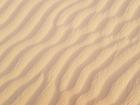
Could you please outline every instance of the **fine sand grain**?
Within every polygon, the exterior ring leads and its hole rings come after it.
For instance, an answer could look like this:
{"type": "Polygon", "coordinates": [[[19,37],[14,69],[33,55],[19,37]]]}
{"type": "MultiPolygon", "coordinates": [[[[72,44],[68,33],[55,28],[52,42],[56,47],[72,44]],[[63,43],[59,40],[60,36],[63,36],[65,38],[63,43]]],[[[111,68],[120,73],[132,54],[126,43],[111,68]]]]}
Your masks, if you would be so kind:
{"type": "Polygon", "coordinates": [[[0,105],[140,105],[140,0],[0,0],[0,105]]]}

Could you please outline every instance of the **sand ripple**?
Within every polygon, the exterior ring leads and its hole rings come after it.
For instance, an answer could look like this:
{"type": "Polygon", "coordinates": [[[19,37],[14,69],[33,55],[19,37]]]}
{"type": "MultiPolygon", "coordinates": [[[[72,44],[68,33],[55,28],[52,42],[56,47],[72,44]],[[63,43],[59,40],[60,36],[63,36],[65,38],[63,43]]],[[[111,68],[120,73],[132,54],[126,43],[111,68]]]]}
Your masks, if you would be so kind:
{"type": "Polygon", "coordinates": [[[140,0],[1,0],[0,3],[0,105],[140,105],[140,30],[140,0]]]}

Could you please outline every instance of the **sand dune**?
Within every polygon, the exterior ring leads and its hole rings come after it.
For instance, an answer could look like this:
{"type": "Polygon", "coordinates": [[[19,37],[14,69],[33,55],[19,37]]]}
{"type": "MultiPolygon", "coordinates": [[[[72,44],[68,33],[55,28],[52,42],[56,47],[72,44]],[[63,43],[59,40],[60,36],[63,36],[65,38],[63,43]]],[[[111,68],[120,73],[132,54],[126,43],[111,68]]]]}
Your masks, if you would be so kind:
{"type": "Polygon", "coordinates": [[[140,30],[140,0],[0,0],[0,105],[140,105],[140,30]]]}

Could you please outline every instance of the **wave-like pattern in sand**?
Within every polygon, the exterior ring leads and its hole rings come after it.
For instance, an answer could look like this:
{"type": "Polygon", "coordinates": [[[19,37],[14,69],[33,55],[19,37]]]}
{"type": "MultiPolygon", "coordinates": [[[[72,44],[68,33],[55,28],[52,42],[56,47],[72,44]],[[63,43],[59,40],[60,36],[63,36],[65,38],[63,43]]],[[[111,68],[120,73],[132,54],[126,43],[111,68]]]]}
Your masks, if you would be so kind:
{"type": "Polygon", "coordinates": [[[0,3],[0,105],[140,105],[140,36],[140,0],[1,0],[0,3]]]}

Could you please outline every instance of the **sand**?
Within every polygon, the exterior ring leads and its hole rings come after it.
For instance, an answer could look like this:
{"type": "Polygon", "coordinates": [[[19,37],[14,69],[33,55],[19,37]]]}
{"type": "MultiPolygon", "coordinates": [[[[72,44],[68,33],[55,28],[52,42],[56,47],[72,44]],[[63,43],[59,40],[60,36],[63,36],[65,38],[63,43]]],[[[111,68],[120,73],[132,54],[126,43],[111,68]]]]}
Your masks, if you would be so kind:
{"type": "Polygon", "coordinates": [[[140,0],[0,0],[0,105],[140,105],[140,0]]]}

